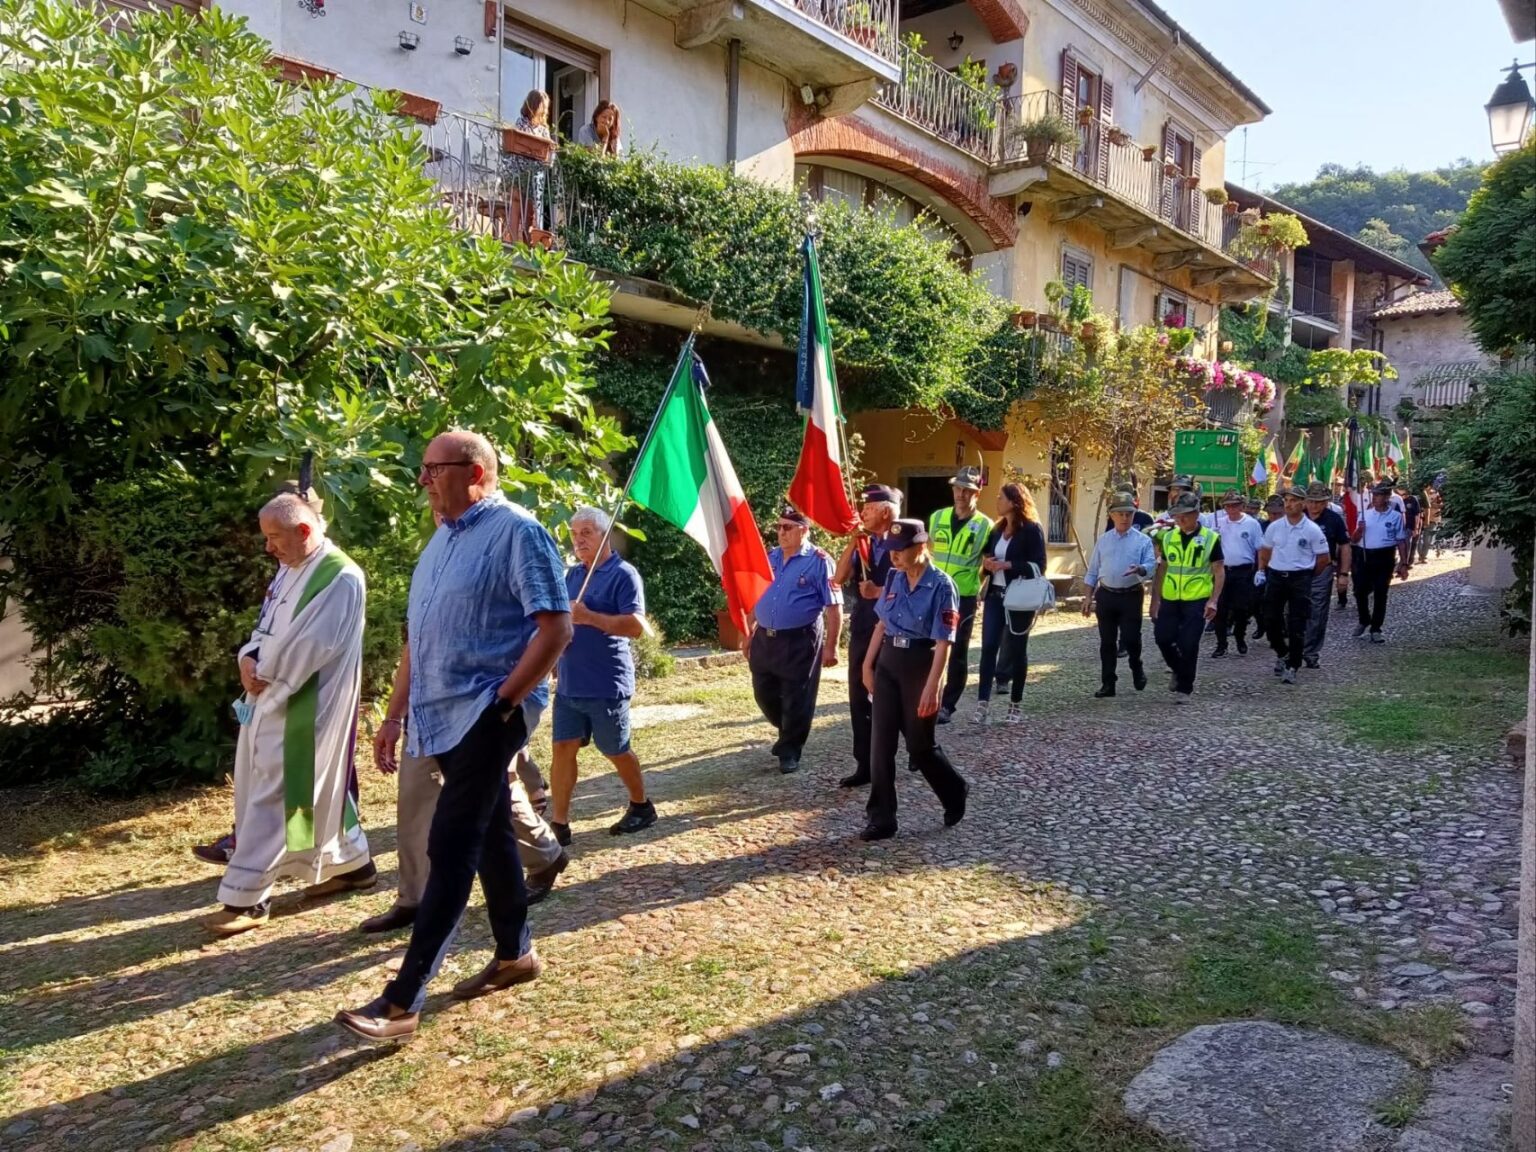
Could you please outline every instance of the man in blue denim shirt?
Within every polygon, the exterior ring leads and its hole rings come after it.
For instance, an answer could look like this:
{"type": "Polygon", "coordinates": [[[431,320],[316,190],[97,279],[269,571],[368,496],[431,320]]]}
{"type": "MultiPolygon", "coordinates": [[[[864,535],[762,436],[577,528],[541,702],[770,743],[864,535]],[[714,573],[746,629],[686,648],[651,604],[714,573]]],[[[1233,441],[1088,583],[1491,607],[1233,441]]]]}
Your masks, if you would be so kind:
{"type": "Polygon", "coordinates": [[[543,969],[527,929],[527,895],[511,822],[507,766],[528,738],[522,704],[545,691],[542,684],[573,634],[561,559],[548,532],[525,511],[507,502],[497,487],[497,457],[488,440],[474,433],[454,429],[428,444],[418,479],[442,522],[421,555],[413,575],[408,608],[409,645],[374,752],[385,766],[394,761],[402,720],[409,714],[409,752],[436,757],[444,781],[428,837],[429,875],[400,972],[380,997],[358,1010],[339,1012],[336,1022],[369,1040],[406,1039],[415,1032],[428,985],[452,942],[478,870],[496,945],[494,957],[480,973],[454,986],[454,998],[467,999],[530,981],[543,969]]]}

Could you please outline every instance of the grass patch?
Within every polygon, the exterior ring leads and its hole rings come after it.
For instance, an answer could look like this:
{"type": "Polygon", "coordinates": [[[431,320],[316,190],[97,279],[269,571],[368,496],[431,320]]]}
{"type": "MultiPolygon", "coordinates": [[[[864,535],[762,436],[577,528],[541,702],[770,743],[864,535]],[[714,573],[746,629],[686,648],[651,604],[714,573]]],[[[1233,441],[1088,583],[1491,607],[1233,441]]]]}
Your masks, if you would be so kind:
{"type": "Polygon", "coordinates": [[[1384,1126],[1393,1129],[1404,1129],[1415,1119],[1427,1095],[1426,1077],[1416,1076],[1411,1082],[1395,1095],[1376,1107],[1376,1120],[1384,1126]]]}
{"type": "Polygon", "coordinates": [[[1366,681],[1345,690],[1329,718],[1365,744],[1392,749],[1438,745],[1480,744],[1499,737],[1520,716],[1525,697],[1527,654],[1520,646],[1490,633],[1465,643],[1428,650],[1410,650],[1395,656],[1387,687],[1370,687],[1366,681]],[[1475,699],[1478,707],[1467,707],[1475,699]]]}
{"type": "Polygon", "coordinates": [[[915,1134],[925,1152],[1168,1152],[1175,1147],[1125,1116],[1115,1093],[1105,1092],[1099,1077],[1071,1064],[1046,1071],[1033,1080],[1002,1080],[959,1093],[944,1114],[920,1125],[915,1134]]]}

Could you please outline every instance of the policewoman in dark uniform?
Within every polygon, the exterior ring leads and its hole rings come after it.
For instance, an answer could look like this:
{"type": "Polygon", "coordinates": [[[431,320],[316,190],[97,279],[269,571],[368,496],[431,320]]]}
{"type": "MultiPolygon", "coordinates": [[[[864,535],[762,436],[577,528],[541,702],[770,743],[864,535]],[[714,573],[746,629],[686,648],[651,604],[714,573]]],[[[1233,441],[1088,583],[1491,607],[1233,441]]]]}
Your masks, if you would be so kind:
{"type": "Polygon", "coordinates": [[[786,505],[776,526],[780,543],[768,556],[775,579],[755,604],[748,656],[755,700],[764,717],[779,731],[772,751],[785,775],[798,771],[803,747],[809,734],[816,705],[822,666],[836,666],[841,622],[840,596],[833,582],[833,564],[830,555],[807,540],[809,521],[799,510],[786,505]]]}
{"type": "Polygon", "coordinates": [[[965,812],[968,787],[934,739],[942,678],[959,619],[958,597],[952,580],[933,565],[927,552],[928,533],[920,520],[900,519],[893,524],[887,536],[893,567],[877,606],[878,621],[862,669],[863,684],[873,697],[871,741],[871,793],[867,805],[868,823],[859,838],[868,841],[890,838],[897,833],[896,756],[898,738],[905,740],[912,768],[921,773],[943,806],[945,826],[958,824],[965,812]]]}
{"type": "Polygon", "coordinates": [[[848,668],[849,703],[855,771],[840,780],[840,787],[851,788],[870,784],[870,741],[872,706],[869,693],[861,681],[861,672],[878,619],[876,609],[892,566],[885,536],[899,513],[901,497],[896,489],[873,483],[862,490],[860,511],[860,529],[848,545],[835,571],[835,583],[849,585],[852,606],[850,614],[848,668]]]}

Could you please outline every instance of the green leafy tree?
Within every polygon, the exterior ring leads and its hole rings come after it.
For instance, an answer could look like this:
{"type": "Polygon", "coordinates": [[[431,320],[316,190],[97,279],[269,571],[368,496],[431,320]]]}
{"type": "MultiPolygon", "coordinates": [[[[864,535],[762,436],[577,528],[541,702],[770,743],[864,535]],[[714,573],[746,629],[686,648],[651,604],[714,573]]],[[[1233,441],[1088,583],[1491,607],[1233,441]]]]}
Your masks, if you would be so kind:
{"type": "Polygon", "coordinates": [[[1522,148],[1502,158],[1488,170],[1481,187],[1473,195],[1464,216],[1435,255],[1435,264],[1461,301],[1473,335],[1487,352],[1497,354],[1536,344],[1536,137],[1522,148]]]}
{"type": "Polygon", "coordinates": [[[367,100],[345,85],[285,86],[266,67],[269,46],[216,7],[195,21],[182,12],[138,16],[126,30],[108,30],[93,9],[55,0],[0,0],[0,444],[1,596],[15,600],[46,655],[37,673],[47,689],[77,699],[75,743],[25,771],[82,770],[96,783],[124,785],[224,766],[232,743],[227,703],[236,688],[230,655],[271,571],[255,533],[253,509],[312,450],[335,537],[358,557],[370,579],[369,672],[384,672],[398,647],[405,579],[429,524],[413,478],[427,437],[453,423],[483,430],[503,452],[503,482],[515,497],[558,518],[567,502],[607,490],[602,462],[626,442],[612,421],[597,417],[586,392],[590,360],[604,340],[608,293],[583,267],[526,251],[532,276],[495,240],[456,233],[424,171],[426,149],[386,95],[367,100]]]}

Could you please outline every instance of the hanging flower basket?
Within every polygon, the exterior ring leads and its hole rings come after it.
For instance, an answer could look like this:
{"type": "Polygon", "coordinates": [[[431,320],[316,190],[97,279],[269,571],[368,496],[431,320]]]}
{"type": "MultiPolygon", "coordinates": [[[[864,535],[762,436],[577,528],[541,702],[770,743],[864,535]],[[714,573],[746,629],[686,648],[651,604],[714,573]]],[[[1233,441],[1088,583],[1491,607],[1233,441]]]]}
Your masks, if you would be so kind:
{"type": "Polygon", "coordinates": [[[1229,203],[1229,196],[1224,187],[1216,186],[1204,190],[1204,195],[1207,201],[1215,205],[1224,205],[1229,203]]]}
{"type": "Polygon", "coordinates": [[[1241,210],[1241,206],[1235,201],[1228,200],[1223,206],[1223,211],[1225,215],[1232,216],[1237,216],[1241,210]]]}
{"type": "Polygon", "coordinates": [[[1093,122],[1095,115],[1094,109],[1090,106],[1085,105],[1079,107],[1076,114],[1078,123],[1085,125],[1093,122]]]}
{"type": "Polygon", "coordinates": [[[1164,163],[1163,168],[1164,176],[1171,179],[1180,176],[1180,170],[1175,163],[1169,161],[1164,163]]]}

